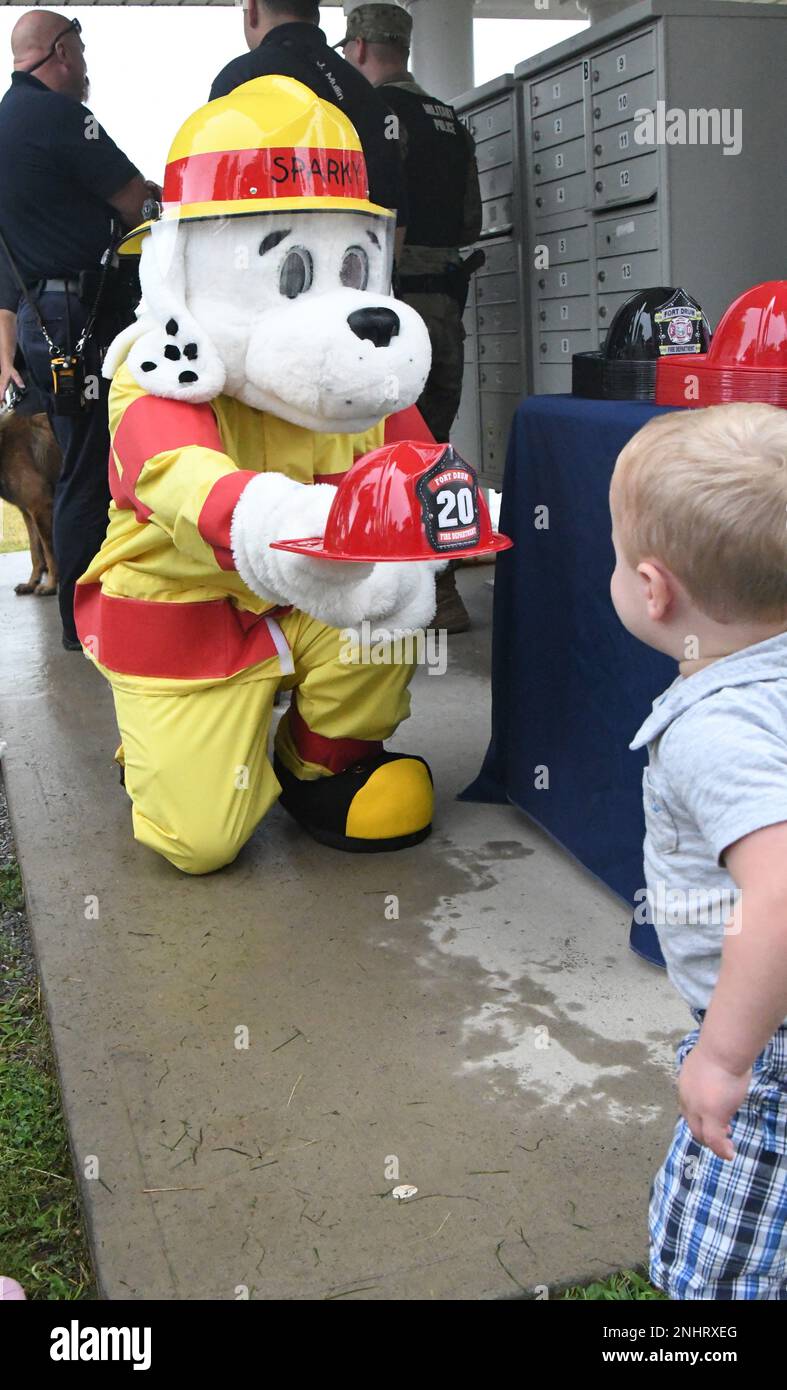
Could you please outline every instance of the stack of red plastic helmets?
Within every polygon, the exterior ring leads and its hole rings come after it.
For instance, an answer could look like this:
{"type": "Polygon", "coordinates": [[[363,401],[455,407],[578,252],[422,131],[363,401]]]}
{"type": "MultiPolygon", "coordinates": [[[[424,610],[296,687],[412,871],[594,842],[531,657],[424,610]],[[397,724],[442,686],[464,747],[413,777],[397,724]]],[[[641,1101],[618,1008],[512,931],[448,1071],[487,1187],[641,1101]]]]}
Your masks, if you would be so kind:
{"type": "Polygon", "coordinates": [[[765,282],[743,293],[727,310],[719,323],[707,353],[696,355],[674,355],[657,362],[655,401],[660,405],[698,408],[731,401],[764,402],[787,408],[787,280],[765,282]]]}

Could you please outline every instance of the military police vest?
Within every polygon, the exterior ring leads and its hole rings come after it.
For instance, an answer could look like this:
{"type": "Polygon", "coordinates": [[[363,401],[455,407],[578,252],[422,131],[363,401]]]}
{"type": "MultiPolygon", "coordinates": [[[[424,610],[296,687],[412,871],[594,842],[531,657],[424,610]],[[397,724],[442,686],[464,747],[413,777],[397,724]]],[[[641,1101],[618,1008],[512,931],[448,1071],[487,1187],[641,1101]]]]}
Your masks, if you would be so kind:
{"type": "Polygon", "coordinates": [[[406,179],[408,196],[407,245],[455,248],[462,244],[464,221],[463,215],[468,169],[471,157],[469,141],[453,108],[424,93],[418,93],[388,82],[378,89],[384,101],[400,119],[407,132],[406,179]]]}

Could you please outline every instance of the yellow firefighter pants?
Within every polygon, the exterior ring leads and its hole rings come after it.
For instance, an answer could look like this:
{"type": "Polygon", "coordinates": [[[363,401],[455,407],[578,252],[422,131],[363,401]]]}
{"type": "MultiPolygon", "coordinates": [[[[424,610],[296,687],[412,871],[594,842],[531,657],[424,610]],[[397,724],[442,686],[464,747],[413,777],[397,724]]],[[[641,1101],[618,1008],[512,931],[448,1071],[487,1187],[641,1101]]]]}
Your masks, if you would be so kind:
{"type": "Polygon", "coordinates": [[[278,621],[291,649],[295,672],[282,677],[278,656],[221,682],[165,681],[119,675],[99,666],[111,684],[122,743],[117,759],[125,765],[125,786],[133,804],[133,835],[187,874],[205,874],[231,863],[279,794],[281,788],[268,758],[268,738],[276,690],[293,689],[298,713],[284,713],[274,741],[278,757],[297,777],[307,780],[339,771],[375,749],[363,746],[387,739],[410,713],[408,686],[414,668],[412,663],[349,664],[341,633],[295,610],[278,621]]]}

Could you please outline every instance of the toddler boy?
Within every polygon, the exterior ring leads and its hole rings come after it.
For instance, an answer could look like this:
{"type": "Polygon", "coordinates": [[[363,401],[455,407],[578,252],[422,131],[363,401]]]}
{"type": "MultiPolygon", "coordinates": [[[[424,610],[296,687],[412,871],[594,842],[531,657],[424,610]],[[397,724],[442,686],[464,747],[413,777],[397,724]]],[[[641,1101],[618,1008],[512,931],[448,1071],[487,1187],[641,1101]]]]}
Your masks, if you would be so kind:
{"type": "Polygon", "coordinates": [[[610,493],[616,563],[610,591],[619,619],[637,638],[677,659],[680,675],[658,700],[630,747],[648,746],[649,764],[643,779],[646,824],[645,865],[648,900],[671,981],[689,1004],[697,1025],[678,1048],[680,1110],[671,1146],[653,1185],[650,1204],[651,1280],[674,1300],[787,1299],[787,714],[787,411],[767,405],[739,403],[654,417],[626,446],[617,460],[610,493]]]}

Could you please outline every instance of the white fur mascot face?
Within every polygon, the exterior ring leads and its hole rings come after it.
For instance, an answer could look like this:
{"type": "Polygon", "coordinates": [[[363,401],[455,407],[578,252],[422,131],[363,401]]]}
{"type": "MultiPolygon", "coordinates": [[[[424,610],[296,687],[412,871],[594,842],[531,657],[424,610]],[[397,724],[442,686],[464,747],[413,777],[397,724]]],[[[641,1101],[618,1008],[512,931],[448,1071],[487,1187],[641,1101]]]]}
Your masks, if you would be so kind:
{"type": "MultiPolygon", "coordinates": [[[[122,336],[132,374],[150,393],[193,402],[206,401],[223,392],[293,423],[318,432],[357,433],[418,400],[428,375],[431,355],[426,325],[415,311],[390,295],[392,220],[356,212],[273,212],[250,216],[155,224],[144,243],[140,268],[145,312],[122,336]]],[[[111,375],[121,350],[120,342],[104,369],[111,375]]]]}

